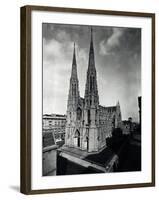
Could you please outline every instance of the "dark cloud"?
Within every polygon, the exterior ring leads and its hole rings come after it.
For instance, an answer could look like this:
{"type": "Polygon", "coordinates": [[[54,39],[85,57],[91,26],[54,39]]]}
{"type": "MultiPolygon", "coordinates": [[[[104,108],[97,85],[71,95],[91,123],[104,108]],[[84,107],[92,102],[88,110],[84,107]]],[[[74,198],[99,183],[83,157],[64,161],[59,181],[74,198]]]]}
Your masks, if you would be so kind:
{"type": "MultiPolygon", "coordinates": [[[[141,93],[141,30],[136,28],[108,27],[93,26],[93,36],[95,52],[95,61],[97,73],[98,86],[100,102],[101,104],[106,106],[113,105],[119,100],[121,105],[123,118],[125,119],[131,116],[136,120],[138,120],[138,111],[137,98],[141,93]]],[[[43,24],[43,76],[44,84],[43,88],[44,92],[43,100],[44,104],[43,108],[45,113],[65,113],[68,93],[69,81],[71,70],[73,47],[73,43],[76,42],[76,51],[80,92],[81,96],[84,96],[85,83],[86,79],[86,74],[88,63],[88,58],[90,39],[90,26],[69,25],[51,24],[43,24]]]]}

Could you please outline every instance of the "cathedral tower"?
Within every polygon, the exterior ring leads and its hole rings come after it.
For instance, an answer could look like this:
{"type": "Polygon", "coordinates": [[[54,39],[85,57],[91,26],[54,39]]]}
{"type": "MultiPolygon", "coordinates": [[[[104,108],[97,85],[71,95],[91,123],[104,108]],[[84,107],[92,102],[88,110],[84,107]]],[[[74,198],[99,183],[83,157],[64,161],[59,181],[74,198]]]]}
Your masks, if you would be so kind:
{"type": "Polygon", "coordinates": [[[95,57],[93,41],[93,33],[91,28],[91,35],[89,53],[87,74],[86,77],[85,91],[84,98],[81,98],[79,92],[79,85],[77,73],[77,65],[76,60],[75,43],[74,45],[71,76],[70,79],[68,99],[67,104],[67,113],[65,137],[65,145],[69,147],[73,147],[82,150],[93,153],[94,152],[98,152],[102,149],[106,147],[106,139],[111,136],[113,129],[120,127],[121,121],[121,114],[119,101],[116,106],[106,107],[99,105],[99,100],[97,82],[97,76],[95,64],[95,57]]]}
{"type": "Polygon", "coordinates": [[[70,110],[70,109],[74,110],[77,106],[77,105],[79,98],[79,85],[77,73],[77,66],[76,59],[75,46],[75,42],[74,44],[73,57],[72,64],[72,68],[70,81],[69,92],[67,105],[67,109],[70,110]]]}
{"type": "Polygon", "coordinates": [[[95,64],[94,50],[93,43],[93,37],[92,28],[91,31],[91,38],[89,54],[88,68],[87,72],[87,76],[85,90],[85,106],[88,108],[97,108],[99,104],[98,90],[97,85],[96,71],[95,64]]]}
{"type": "MultiPolygon", "coordinates": [[[[69,92],[67,106],[67,120],[66,129],[65,140],[65,144],[71,146],[75,146],[74,141],[76,124],[77,120],[77,113],[80,96],[79,95],[79,85],[77,73],[76,52],[75,54],[75,42],[74,44],[73,57],[72,66],[71,77],[70,79],[69,92]]],[[[79,143],[77,145],[81,146],[79,145],[80,141],[76,141],[79,143]]],[[[79,134],[78,136],[80,137],[79,134]]]]}
{"type": "Polygon", "coordinates": [[[99,100],[97,84],[97,78],[95,64],[94,48],[93,43],[93,37],[92,28],[91,30],[91,39],[90,44],[89,57],[87,75],[85,89],[85,95],[84,97],[85,101],[84,114],[84,118],[86,129],[86,130],[88,137],[88,150],[89,152],[94,151],[98,151],[99,145],[99,128],[98,130],[99,124],[99,100]]]}

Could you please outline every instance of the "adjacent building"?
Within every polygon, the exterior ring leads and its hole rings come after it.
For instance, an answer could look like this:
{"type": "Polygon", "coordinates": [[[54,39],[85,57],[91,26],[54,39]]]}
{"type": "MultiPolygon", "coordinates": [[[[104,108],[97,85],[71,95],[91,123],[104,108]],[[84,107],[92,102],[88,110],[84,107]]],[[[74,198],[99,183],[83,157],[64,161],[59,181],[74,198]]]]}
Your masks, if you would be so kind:
{"type": "MultiPolygon", "coordinates": [[[[43,141],[47,141],[47,143],[51,144],[51,140],[53,140],[55,141],[55,145],[58,141],[64,140],[65,136],[65,131],[66,119],[66,115],[52,114],[48,115],[50,114],[46,114],[44,115],[43,116],[43,141]],[[52,138],[51,136],[52,134],[52,138]]],[[[50,145],[45,145],[43,142],[44,146],[48,146],[50,145]]]]}
{"type": "Polygon", "coordinates": [[[95,57],[93,41],[93,34],[91,29],[91,36],[88,63],[87,75],[85,87],[85,93],[84,98],[80,97],[79,86],[79,82],[77,72],[77,66],[75,48],[75,43],[74,46],[73,55],[72,68],[70,82],[68,97],[67,108],[66,128],[65,139],[65,145],[69,147],[80,148],[78,149],[84,150],[90,152],[97,152],[106,146],[106,138],[111,137],[112,131],[113,129],[121,127],[122,121],[120,105],[118,101],[116,105],[108,107],[102,106],[100,105],[98,91],[97,80],[97,76],[95,64],[95,57]]]}
{"type": "Polygon", "coordinates": [[[56,175],[57,165],[57,150],[60,145],[64,144],[65,132],[66,117],[65,115],[53,114],[46,114],[44,115],[43,116],[43,173],[42,171],[43,176],[47,176],[56,175]]]}
{"type": "Polygon", "coordinates": [[[122,123],[122,131],[124,135],[130,135],[132,131],[133,125],[132,127],[133,122],[132,124],[132,118],[130,117],[129,116],[128,120],[123,120],[122,123]]]}

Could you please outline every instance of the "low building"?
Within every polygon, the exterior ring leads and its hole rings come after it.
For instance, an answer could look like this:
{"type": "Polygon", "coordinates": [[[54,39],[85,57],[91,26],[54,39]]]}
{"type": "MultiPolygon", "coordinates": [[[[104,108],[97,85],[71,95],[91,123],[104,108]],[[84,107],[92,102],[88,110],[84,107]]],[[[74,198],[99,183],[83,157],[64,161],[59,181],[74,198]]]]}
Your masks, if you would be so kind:
{"type": "Polygon", "coordinates": [[[43,138],[43,176],[47,176],[56,175],[57,165],[57,148],[63,144],[64,144],[65,132],[66,117],[65,115],[51,114],[47,114],[43,115],[43,138]]]}
{"type": "MultiPolygon", "coordinates": [[[[50,138],[53,138],[54,142],[55,140],[55,144],[59,142],[64,141],[65,135],[66,116],[67,115],[51,114],[47,114],[43,115],[43,142],[45,137],[45,141],[47,141],[47,143],[50,144],[52,139],[50,138]],[[51,136],[52,134],[52,137],[51,136]]],[[[46,145],[48,146],[50,145],[48,145],[46,145]]]]}
{"type": "Polygon", "coordinates": [[[128,135],[131,134],[132,130],[132,118],[130,117],[129,116],[128,120],[123,120],[122,123],[122,130],[124,135],[128,135]]]}
{"type": "Polygon", "coordinates": [[[44,131],[43,132],[43,137],[42,135],[43,139],[43,148],[54,145],[56,144],[54,135],[52,131],[48,130],[44,131]]]}

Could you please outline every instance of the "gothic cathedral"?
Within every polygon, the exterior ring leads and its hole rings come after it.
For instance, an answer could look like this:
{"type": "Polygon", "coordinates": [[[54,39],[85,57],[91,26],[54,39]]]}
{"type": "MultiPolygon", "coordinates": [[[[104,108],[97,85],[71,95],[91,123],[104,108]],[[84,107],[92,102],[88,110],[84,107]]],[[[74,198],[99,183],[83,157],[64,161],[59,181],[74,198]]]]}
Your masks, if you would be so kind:
{"type": "Polygon", "coordinates": [[[69,90],[67,106],[67,114],[65,140],[65,145],[69,147],[79,148],[80,149],[89,152],[97,152],[106,147],[106,138],[111,137],[113,129],[120,127],[122,122],[121,115],[120,106],[119,101],[116,106],[106,107],[99,105],[99,99],[97,83],[97,77],[95,65],[95,58],[93,42],[93,34],[91,28],[91,36],[88,65],[86,82],[85,89],[85,93],[84,98],[80,98],[79,88],[79,84],[77,72],[77,68],[75,48],[75,43],[74,46],[72,68],[69,90]]]}

